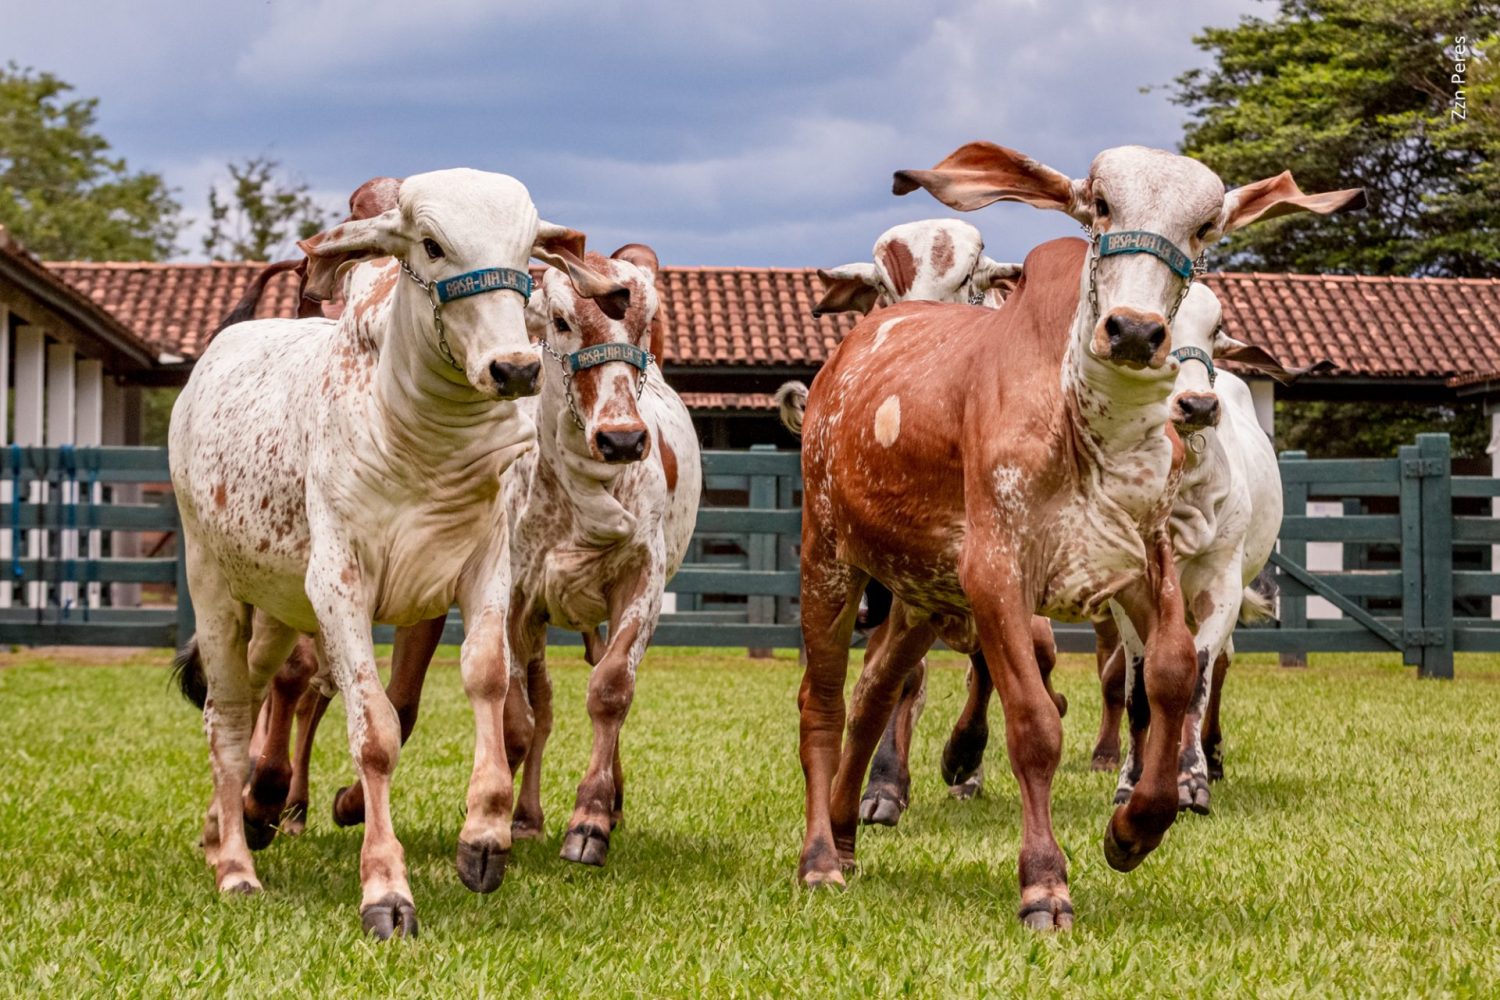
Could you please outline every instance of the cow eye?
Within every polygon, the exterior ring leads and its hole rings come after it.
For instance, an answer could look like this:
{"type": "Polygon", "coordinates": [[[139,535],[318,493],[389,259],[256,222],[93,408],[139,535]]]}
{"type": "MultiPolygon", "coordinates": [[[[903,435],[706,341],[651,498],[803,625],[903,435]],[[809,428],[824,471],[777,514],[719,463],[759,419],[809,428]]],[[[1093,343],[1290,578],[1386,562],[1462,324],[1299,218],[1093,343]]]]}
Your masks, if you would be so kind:
{"type": "Polygon", "coordinates": [[[1100,197],[1095,200],[1094,210],[1096,218],[1103,218],[1108,216],[1110,211],[1107,201],[1104,198],[1100,197]]]}
{"type": "Polygon", "coordinates": [[[554,326],[557,332],[565,334],[570,332],[570,328],[565,319],[561,317],[554,318],[554,326]]]}
{"type": "Polygon", "coordinates": [[[423,240],[423,246],[430,260],[435,260],[446,256],[443,250],[432,238],[427,238],[423,240]]]}
{"type": "Polygon", "coordinates": [[[1204,223],[1197,231],[1196,236],[1199,241],[1203,240],[1208,234],[1216,220],[1210,220],[1204,223]]]}

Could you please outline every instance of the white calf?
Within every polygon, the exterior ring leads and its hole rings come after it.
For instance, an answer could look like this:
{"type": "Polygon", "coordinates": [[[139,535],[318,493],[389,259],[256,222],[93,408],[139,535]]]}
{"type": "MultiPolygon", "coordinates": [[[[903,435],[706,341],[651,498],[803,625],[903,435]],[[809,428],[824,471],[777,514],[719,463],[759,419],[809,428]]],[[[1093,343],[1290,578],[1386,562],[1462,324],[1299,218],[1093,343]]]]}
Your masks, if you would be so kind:
{"type": "Polygon", "coordinates": [[[513,618],[509,635],[518,682],[511,687],[507,719],[513,765],[525,761],[513,832],[516,837],[541,836],[540,770],[542,754],[552,723],[551,690],[545,663],[547,625],[583,633],[592,667],[587,705],[594,729],[593,747],[560,854],[567,860],[602,866],[624,801],[618,738],[633,696],[636,670],[656,628],[665,583],[682,563],[693,531],[701,488],[700,450],[687,408],[645,356],[648,343],[660,344],[655,253],[634,243],[605,258],[590,254],[589,265],[631,290],[631,307],[621,320],[612,319],[562,280],[548,274],[527,312],[533,330],[555,361],[542,394],[526,406],[538,424],[539,448],[516,463],[506,481],[507,506],[513,513],[513,618]],[[607,641],[596,629],[608,624],[607,641]]]}
{"type": "Polygon", "coordinates": [[[983,254],[983,239],[975,226],[957,219],[931,219],[898,225],[881,234],[873,248],[873,262],[852,263],[818,273],[825,284],[825,294],[814,309],[814,315],[843,311],[869,312],[876,306],[908,301],[924,301],[1000,305],[1020,275],[1021,265],[996,262],[983,254]]]}
{"type": "Polygon", "coordinates": [[[372,620],[406,625],[441,614],[457,599],[467,627],[461,673],[476,717],[477,747],[458,852],[459,874],[471,889],[488,891],[498,886],[510,844],[512,783],[504,752],[502,721],[508,674],[503,641],[510,590],[506,513],[499,501],[501,472],[535,444],[535,427],[511,399],[537,392],[542,375],[523,320],[527,260],[534,255],[567,269],[584,294],[605,296],[617,312],[628,294],[582,264],[583,235],[539,221],[526,188],[509,176],[451,169],[412,177],[401,184],[397,208],[335,227],[301,244],[309,257],[309,291],[328,299],[345,265],[371,257],[396,258],[355,268],[344,284],[348,306],[337,323],[319,319],[258,321],[227,328],[205,351],[171,415],[170,455],[207,683],[205,721],[216,787],[203,841],[221,892],[259,890],[241,823],[251,724],[268,683],[302,632],[316,634],[318,650],[346,701],[350,745],[370,809],[360,863],[362,923],[378,937],[417,932],[402,849],[392,830],[388,788],[399,750],[397,717],[378,680],[370,630],[372,620]]]}

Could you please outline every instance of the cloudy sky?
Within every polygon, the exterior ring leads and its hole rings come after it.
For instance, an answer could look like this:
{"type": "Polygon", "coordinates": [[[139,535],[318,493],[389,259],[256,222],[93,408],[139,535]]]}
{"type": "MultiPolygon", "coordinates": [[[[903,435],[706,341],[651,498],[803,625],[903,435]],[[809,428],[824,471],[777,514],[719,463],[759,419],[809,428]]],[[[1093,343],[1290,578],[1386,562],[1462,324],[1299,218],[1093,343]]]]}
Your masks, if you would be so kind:
{"type": "MultiPolygon", "coordinates": [[[[1273,12],[1258,0],[1076,0],[973,0],[946,3],[923,0],[765,0],[746,3],[457,0],[56,0],[7,7],[0,57],[59,74],[85,95],[99,96],[100,129],[134,168],[163,172],[191,216],[204,216],[208,186],[225,178],[225,162],[264,153],[279,160],[333,210],[369,176],[465,165],[511,173],[527,183],[543,217],[585,230],[597,250],[636,240],[654,245],[665,263],[824,266],[867,257],[875,236],[892,224],[947,213],[923,192],[897,199],[888,190],[893,169],[929,166],[961,143],[981,138],[1012,146],[1077,176],[1099,149],[1127,142],[1174,147],[1184,116],[1161,92],[1140,92],[1204,61],[1190,39],[1204,25],[1231,25],[1244,14],[1273,12]]],[[[1019,260],[1034,243],[1077,229],[1062,215],[1006,204],[973,214],[994,257],[1019,260]]],[[[178,242],[197,249],[192,230],[178,242]]]]}

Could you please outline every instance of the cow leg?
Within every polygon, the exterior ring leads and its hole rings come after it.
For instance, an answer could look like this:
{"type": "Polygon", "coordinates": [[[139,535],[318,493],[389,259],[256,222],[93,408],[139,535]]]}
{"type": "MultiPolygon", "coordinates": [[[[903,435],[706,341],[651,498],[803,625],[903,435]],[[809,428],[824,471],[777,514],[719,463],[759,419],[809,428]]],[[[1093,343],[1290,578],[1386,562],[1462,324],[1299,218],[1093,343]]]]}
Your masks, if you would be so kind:
{"type": "MultiPolygon", "coordinates": [[[[397,713],[402,746],[408,740],[414,728],[418,713],[423,684],[446,623],[446,616],[438,616],[415,625],[398,628],[394,638],[390,679],[386,687],[386,693],[397,713]]],[[[338,826],[356,825],[363,822],[365,810],[362,784],[357,782],[339,789],[334,796],[333,815],[338,826]]]]}
{"type": "Polygon", "coordinates": [[[294,715],[296,737],[288,799],[282,822],[282,832],[289,836],[298,836],[304,831],[309,800],[309,772],[313,741],[323,716],[332,699],[314,683],[306,689],[298,700],[294,715]]]}
{"type": "MultiPolygon", "coordinates": [[[[923,658],[918,660],[904,681],[894,710],[877,747],[870,768],[868,783],[859,805],[859,816],[862,823],[895,827],[910,802],[910,778],[909,761],[911,740],[926,699],[927,665],[923,658]]],[[[870,652],[867,648],[865,669],[869,670],[870,652]]]]}
{"type": "Polygon", "coordinates": [[[940,760],[941,773],[951,795],[958,800],[968,800],[981,793],[983,785],[983,756],[989,737],[988,712],[993,687],[988,666],[981,651],[972,654],[966,673],[967,697],[943,750],[940,760]]]}
{"type": "Polygon", "coordinates": [[[514,680],[507,698],[506,735],[511,771],[521,768],[521,786],[512,823],[512,839],[542,839],[544,827],[544,815],[540,797],[542,757],[552,726],[552,689],[546,665],[546,623],[535,615],[517,615],[518,623],[512,630],[512,660],[524,673],[524,677],[514,680]]]}
{"type": "Polygon", "coordinates": [[[1212,694],[1215,666],[1229,644],[1238,617],[1243,589],[1239,559],[1234,558],[1216,574],[1209,586],[1197,592],[1192,604],[1196,627],[1195,641],[1197,672],[1191,701],[1184,719],[1179,764],[1179,808],[1202,814],[1210,812],[1209,773],[1203,738],[1203,723],[1212,694]]]}
{"type": "Polygon", "coordinates": [[[1012,768],[1021,790],[1022,836],[1018,867],[1020,887],[1020,920],[1035,930],[1067,930],[1073,925],[1073,909],[1067,883],[1067,863],[1052,830],[1051,793],[1053,776],[1062,756],[1061,715],[1037,668],[1029,608],[1018,592],[993,590],[995,546],[971,535],[961,567],[963,583],[972,603],[985,662],[1004,711],[1006,743],[1012,768]],[[981,550],[986,557],[973,558],[981,550]]]}
{"type": "Polygon", "coordinates": [[[1109,670],[1119,675],[1123,711],[1128,722],[1129,743],[1124,758],[1120,761],[1114,804],[1121,805],[1128,801],[1140,777],[1143,750],[1142,746],[1150,720],[1149,703],[1145,688],[1144,661],[1144,649],[1132,626],[1126,624],[1122,632],[1122,642],[1116,657],[1112,659],[1109,670]]]}
{"type": "MultiPolygon", "coordinates": [[[[981,794],[984,780],[983,756],[988,740],[988,705],[993,688],[988,667],[981,652],[973,653],[966,675],[967,700],[944,748],[941,760],[942,774],[952,796],[961,802],[981,794]]],[[[1056,664],[1057,652],[1050,620],[1034,615],[1030,621],[1033,651],[1044,687],[1062,717],[1067,711],[1067,699],[1052,688],[1051,677],[1056,664]]]]}
{"type": "Polygon", "coordinates": [[[799,879],[808,887],[845,884],[830,821],[830,792],[839,761],[845,716],[844,687],[848,664],[849,643],[868,575],[838,561],[832,542],[820,525],[815,506],[809,499],[805,506],[802,549],[801,617],[806,663],[798,695],[799,717],[799,755],[805,779],[805,834],[798,867],[799,879]]]}
{"type": "Polygon", "coordinates": [[[562,859],[601,867],[607,859],[611,832],[623,801],[623,776],[617,773],[620,733],[633,698],[637,668],[653,634],[660,609],[663,568],[659,565],[644,565],[634,579],[621,579],[611,591],[609,639],[606,650],[590,674],[587,704],[593,730],[592,751],[560,852],[562,859]]]}
{"type": "Polygon", "coordinates": [[[1221,781],[1224,776],[1222,738],[1220,723],[1220,704],[1223,687],[1232,656],[1232,640],[1215,661],[1209,701],[1203,729],[1203,750],[1207,763],[1207,773],[1210,781],[1221,781]]]}
{"type": "Polygon", "coordinates": [[[1125,706],[1125,681],[1126,665],[1119,631],[1111,619],[1102,619],[1094,623],[1096,639],[1096,667],[1100,681],[1102,701],[1100,728],[1091,759],[1091,768],[1095,771],[1117,771],[1120,766],[1120,747],[1119,730],[1125,706]]]}
{"type": "Polygon", "coordinates": [[[853,865],[860,806],[859,800],[860,785],[876,745],[886,727],[905,684],[918,675],[923,657],[936,638],[929,625],[910,621],[906,607],[896,599],[883,630],[887,633],[868,658],[854,690],[848,714],[847,733],[831,790],[830,825],[842,869],[849,870],[853,865]]]}
{"type": "Polygon", "coordinates": [[[1164,533],[1151,542],[1146,578],[1121,592],[1117,599],[1138,635],[1144,635],[1143,684],[1146,696],[1147,728],[1145,738],[1132,749],[1140,758],[1140,776],[1127,802],[1116,808],[1105,831],[1104,850],[1107,862],[1118,871],[1132,871],[1159,844],[1177,814],[1177,769],[1183,722],[1192,694],[1196,669],[1192,634],[1188,629],[1170,541],[1164,533]]]}
{"type": "MultiPolygon", "coordinates": [[[[252,746],[253,770],[244,795],[244,815],[247,841],[252,850],[261,850],[270,844],[283,821],[289,795],[293,769],[290,756],[294,711],[318,668],[309,640],[297,638],[291,653],[275,674],[262,710],[263,737],[258,748],[252,746]]],[[[254,637],[259,640],[262,632],[257,628],[254,637]]],[[[251,657],[256,657],[253,640],[251,657]]]]}

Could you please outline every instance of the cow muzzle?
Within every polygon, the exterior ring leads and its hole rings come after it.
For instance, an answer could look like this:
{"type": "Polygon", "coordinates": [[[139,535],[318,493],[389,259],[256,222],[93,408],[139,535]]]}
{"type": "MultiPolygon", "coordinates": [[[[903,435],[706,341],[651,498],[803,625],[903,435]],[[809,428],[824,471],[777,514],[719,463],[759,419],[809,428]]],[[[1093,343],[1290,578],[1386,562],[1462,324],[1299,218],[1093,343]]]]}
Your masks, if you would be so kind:
{"type": "Polygon", "coordinates": [[[617,464],[639,461],[645,456],[649,437],[643,424],[632,427],[617,427],[599,430],[594,434],[593,442],[598,458],[607,463],[617,464]]]}
{"type": "Polygon", "coordinates": [[[1092,351],[1098,359],[1137,369],[1162,367],[1170,351],[1170,340],[1165,321],[1159,314],[1141,313],[1134,310],[1120,308],[1111,311],[1097,327],[1093,338],[1092,351]]]}
{"type": "Polygon", "coordinates": [[[1189,430],[1198,430],[1216,426],[1219,420],[1220,410],[1218,398],[1213,393],[1193,392],[1186,392],[1178,395],[1173,401],[1170,420],[1180,429],[1189,430]]]}
{"type": "Polygon", "coordinates": [[[493,386],[493,391],[499,399],[513,399],[535,395],[540,391],[543,379],[540,359],[532,352],[521,352],[490,360],[486,373],[493,386]]]}

